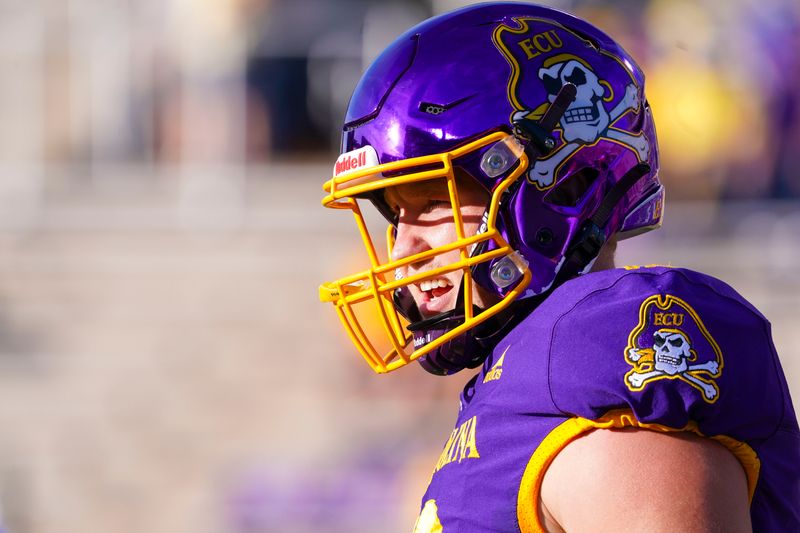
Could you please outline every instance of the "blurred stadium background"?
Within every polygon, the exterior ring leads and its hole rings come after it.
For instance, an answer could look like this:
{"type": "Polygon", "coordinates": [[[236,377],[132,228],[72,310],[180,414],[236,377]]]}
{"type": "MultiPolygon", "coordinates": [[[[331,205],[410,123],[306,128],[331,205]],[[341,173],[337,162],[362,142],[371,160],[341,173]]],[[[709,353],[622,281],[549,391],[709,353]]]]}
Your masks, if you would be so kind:
{"type": "MultiPolygon", "coordinates": [[[[349,347],[331,309],[317,302],[317,283],[348,272],[362,254],[351,218],[320,209],[321,187],[335,159],[339,126],[350,92],[366,64],[392,39],[416,21],[466,3],[449,0],[31,0],[0,0],[0,441],[0,517],[4,528],[15,533],[74,532],[218,533],[410,531],[420,495],[456,414],[456,394],[468,375],[442,380],[413,367],[389,376],[374,376],[349,347]]],[[[616,36],[643,65],[659,131],[669,202],[664,230],[620,246],[621,264],[668,263],[703,270],[727,280],[772,318],[775,339],[796,398],[800,398],[800,276],[800,5],[794,0],[735,0],[563,1],[551,4],[578,13],[616,36]]]]}

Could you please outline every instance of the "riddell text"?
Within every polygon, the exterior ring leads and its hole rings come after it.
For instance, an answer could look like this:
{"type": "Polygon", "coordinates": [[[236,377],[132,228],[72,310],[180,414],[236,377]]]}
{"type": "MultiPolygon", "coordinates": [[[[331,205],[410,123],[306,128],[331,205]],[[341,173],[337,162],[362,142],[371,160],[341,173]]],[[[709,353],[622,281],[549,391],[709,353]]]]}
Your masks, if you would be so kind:
{"type": "Polygon", "coordinates": [[[335,165],[335,174],[338,175],[343,172],[355,169],[362,166],[366,164],[366,152],[360,152],[356,158],[355,156],[347,157],[341,161],[337,161],[335,165]]]}

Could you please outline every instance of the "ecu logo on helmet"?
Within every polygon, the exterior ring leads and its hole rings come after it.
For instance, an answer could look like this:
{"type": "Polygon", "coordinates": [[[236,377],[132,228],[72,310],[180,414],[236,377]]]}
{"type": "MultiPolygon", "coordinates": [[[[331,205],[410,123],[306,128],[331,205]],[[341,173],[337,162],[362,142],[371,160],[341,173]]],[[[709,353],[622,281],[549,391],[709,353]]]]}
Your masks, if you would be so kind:
{"type": "Polygon", "coordinates": [[[625,382],[630,391],[642,391],[649,383],[663,379],[679,379],[699,390],[706,402],[713,403],[718,399],[720,392],[715,380],[721,375],[723,364],[722,353],[717,343],[711,336],[700,318],[691,306],[681,299],[671,295],[654,295],[645,300],[640,307],[638,324],[631,333],[624,353],[625,359],[633,368],[625,374],[625,382]]]}
{"type": "Polygon", "coordinates": [[[560,145],[546,158],[536,161],[528,173],[528,180],[541,190],[549,189],[555,182],[559,168],[583,146],[594,145],[601,141],[615,142],[632,150],[640,162],[648,160],[650,149],[649,141],[642,133],[634,134],[626,130],[617,121],[629,111],[640,113],[640,87],[620,59],[604,51],[598,51],[578,35],[552,21],[530,18],[519,18],[517,28],[501,24],[494,32],[494,43],[505,56],[513,69],[508,84],[508,97],[514,108],[511,120],[526,118],[539,120],[564,84],[571,83],[577,88],[577,96],[559,121],[560,145]],[[615,73],[614,80],[601,79],[595,72],[615,73]]]}

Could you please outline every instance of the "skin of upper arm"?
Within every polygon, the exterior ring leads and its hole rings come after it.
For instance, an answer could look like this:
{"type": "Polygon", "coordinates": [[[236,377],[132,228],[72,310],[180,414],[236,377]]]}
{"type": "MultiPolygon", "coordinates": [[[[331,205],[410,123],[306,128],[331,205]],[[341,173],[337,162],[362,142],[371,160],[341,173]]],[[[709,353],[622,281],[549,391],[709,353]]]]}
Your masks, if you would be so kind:
{"type": "Polygon", "coordinates": [[[751,532],[747,483],[744,469],[732,453],[715,441],[689,433],[664,433],[640,429],[608,430],[604,429],[590,432],[567,445],[554,459],[543,478],[539,504],[540,516],[548,531],[565,531],[571,533],[595,531],[633,532],[751,532]]]}

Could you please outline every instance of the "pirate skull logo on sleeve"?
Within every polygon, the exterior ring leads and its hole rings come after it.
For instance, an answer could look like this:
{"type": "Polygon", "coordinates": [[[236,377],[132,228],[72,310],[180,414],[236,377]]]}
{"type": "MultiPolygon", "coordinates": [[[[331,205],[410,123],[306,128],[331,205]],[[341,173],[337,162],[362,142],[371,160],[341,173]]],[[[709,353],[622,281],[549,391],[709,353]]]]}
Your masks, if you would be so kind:
{"type": "Polygon", "coordinates": [[[638,324],[630,334],[625,352],[625,359],[633,368],[625,374],[625,382],[630,391],[641,391],[651,382],[662,379],[680,379],[701,392],[704,400],[712,404],[718,399],[720,391],[715,381],[722,374],[723,362],[721,350],[695,311],[688,303],[672,295],[654,295],[645,300],[640,308],[638,324]]]}

